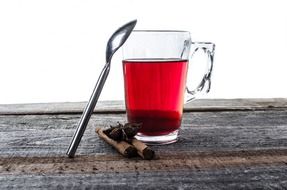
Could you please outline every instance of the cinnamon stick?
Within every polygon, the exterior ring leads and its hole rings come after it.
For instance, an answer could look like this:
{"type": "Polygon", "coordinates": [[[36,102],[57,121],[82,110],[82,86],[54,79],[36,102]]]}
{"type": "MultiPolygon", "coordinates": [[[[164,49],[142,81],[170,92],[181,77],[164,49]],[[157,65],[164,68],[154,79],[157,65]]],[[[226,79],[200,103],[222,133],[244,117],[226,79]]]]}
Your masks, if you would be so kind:
{"type": "Polygon", "coordinates": [[[134,138],[131,140],[131,144],[137,149],[137,152],[143,159],[150,160],[154,158],[155,158],[155,153],[152,149],[142,142],[134,138]]]}
{"type": "Polygon", "coordinates": [[[99,137],[112,146],[121,154],[126,157],[133,157],[137,155],[137,149],[135,147],[128,143],[124,141],[120,141],[118,142],[110,138],[104,133],[102,128],[96,128],[96,132],[99,136],[99,137]]]}

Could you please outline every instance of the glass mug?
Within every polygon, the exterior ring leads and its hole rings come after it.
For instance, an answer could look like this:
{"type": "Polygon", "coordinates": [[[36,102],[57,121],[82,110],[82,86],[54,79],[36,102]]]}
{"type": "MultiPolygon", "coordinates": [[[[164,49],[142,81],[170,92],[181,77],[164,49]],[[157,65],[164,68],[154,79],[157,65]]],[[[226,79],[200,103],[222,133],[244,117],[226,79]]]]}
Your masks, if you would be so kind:
{"type": "Polygon", "coordinates": [[[123,47],[123,68],[125,95],[125,100],[128,122],[143,123],[141,128],[136,136],[137,139],[150,144],[169,144],[177,141],[178,135],[178,131],[180,127],[183,113],[183,104],[195,98],[195,94],[202,91],[209,92],[211,81],[211,76],[213,64],[214,49],[215,45],[209,42],[191,42],[190,32],[184,31],[141,30],[134,30],[123,47]],[[189,57],[194,55],[199,49],[203,50],[204,54],[207,58],[207,65],[205,73],[200,83],[194,91],[186,87],[186,81],[189,61],[189,57]],[[187,92],[188,99],[184,101],[184,93],[187,92]],[[192,49],[192,53],[190,55],[190,49],[192,49]]]}

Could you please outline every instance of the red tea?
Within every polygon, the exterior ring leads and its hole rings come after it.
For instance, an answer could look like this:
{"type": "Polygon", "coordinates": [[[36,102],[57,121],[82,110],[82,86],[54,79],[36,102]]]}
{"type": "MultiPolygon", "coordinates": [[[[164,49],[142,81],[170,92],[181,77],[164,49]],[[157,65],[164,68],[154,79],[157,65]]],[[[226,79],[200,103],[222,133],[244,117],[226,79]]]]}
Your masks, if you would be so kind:
{"type": "Polygon", "coordinates": [[[143,126],[140,131],[143,135],[155,136],[168,134],[180,128],[182,115],[184,94],[188,62],[187,60],[171,59],[165,59],[153,60],[145,59],[143,60],[124,60],[123,65],[125,89],[125,96],[128,121],[133,122],[143,123],[143,126]]]}

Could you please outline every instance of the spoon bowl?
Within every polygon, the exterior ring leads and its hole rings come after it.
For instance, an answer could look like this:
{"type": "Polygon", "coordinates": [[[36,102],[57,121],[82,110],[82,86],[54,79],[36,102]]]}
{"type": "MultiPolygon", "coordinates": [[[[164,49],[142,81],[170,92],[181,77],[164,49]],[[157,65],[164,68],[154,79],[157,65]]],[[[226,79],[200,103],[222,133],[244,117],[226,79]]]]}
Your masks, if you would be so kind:
{"type": "Polygon", "coordinates": [[[132,31],[136,24],[137,20],[134,20],[124,25],[115,31],[108,41],[106,49],[106,63],[110,63],[111,60],[113,55],[125,42],[130,35],[132,31]]]}

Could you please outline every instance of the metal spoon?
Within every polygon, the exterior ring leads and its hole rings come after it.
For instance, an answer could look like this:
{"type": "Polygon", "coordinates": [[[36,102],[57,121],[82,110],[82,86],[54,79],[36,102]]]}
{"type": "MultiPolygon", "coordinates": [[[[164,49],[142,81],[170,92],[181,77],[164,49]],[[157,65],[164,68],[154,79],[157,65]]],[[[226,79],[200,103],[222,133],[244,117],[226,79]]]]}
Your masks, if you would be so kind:
{"type": "Polygon", "coordinates": [[[90,118],[93,112],[95,106],[97,102],[103,87],[110,70],[110,66],[112,57],[115,52],[123,45],[131,33],[137,22],[137,20],[134,20],[124,25],[115,31],[112,35],[108,41],[106,49],[106,63],[98,79],[95,87],[88,103],[82,115],[76,131],[69,147],[66,154],[70,157],[74,157],[75,153],[83,135],[90,118]]]}

